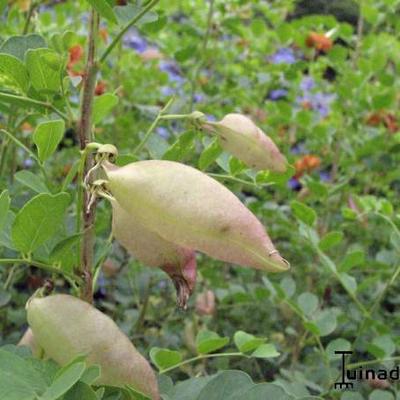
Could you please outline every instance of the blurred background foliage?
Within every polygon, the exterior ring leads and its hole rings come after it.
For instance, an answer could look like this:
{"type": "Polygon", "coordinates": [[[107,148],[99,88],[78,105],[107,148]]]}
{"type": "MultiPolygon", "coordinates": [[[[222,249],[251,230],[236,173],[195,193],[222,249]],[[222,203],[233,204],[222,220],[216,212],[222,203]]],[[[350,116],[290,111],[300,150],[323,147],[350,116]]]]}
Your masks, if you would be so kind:
{"type": "MultiPolygon", "coordinates": [[[[174,349],[188,359],[196,354],[196,334],[205,329],[230,338],[239,330],[267,339],[281,354],[274,358],[217,357],[187,364],[167,374],[176,382],[229,369],[243,370],[256,382],[273,382],[282,387],[288,399],[314,395],[330,399],[395,399],[399,394],[398,382],[363,379],[356,383],[356,392],[339,392],[332,387],[340,373],[340,362],[333,350],[353,350],[352,362],[375,360],[371,367],[395,367],[399,346],[398,282],[400,242],[398,201],[400,188],[399,78],[400,44],[400,0],[324,1],[275,0],[258,2],[242,0],[218,1],[164,0],[134,28],[130,29],[101,67],[96,88],[96,142],[112,143],[120,150],[119,165],[139,159],[169,159],[193,165],[215,177],[236,194],[262,221],[277,247],[293,267],[287,274],[271,275],[219,262],[198,254],[198,283],[187,312],[176,310],[174,288],[163,272],[147,268],[133,259],[115,242],[110,245],[110,206],[104,202],[99,202],[96,225],[96,259],[101,265],[95,293],[95,305],[112,317],[147,358],[152,347],[174,349]],[[134,152],[157,114],[173,96],[171,115],[198,110],[214,121],[233,111],[249,115],[279,146],[293,167],[284,177],[266,172],[257,174],[223,151],[212,139],[183,121],[161,121],[139,152],[134,152]]],[[[76,128],[86,50],[89,6],[84,2],[18,0],[1,3],[0,53],[9,53],[10,36],[37,33],[54,54],[56,64],[60,62],[63,86],[56,82],[55,90],[42,92],[34,85],[27,90],[0,62],[0,127],[9,130],[28,150],[35,151],[32,135],[39,123],[56,117],[52,109],[13,100],[3,94],[26,97],[55,106],[66,115],[66,130],[56,150],[43,165],[43,174],[29,152],[1,133],[0,188],[9,190],[11,209],[2,219],[0,239],[2,258],[13,258],[18,253],[10,240],[12,221],[19,209],[37,193],[67,191],[72,199],[63,226],[32,254],[35,260],[49,260],[56,245],[67,238],[71,246],[58,257],[63,269],[72,270],[73,265],[76,188],[76,167],[79,157],[76,128]]],[[[0,344],[17,343],[26,327],[24,303],[49,275],[27,263],[0,267],[0,344]]],[[[102,18],[97,46],[103,51],[120,29],[102,18]]],[[[135,2],[117,1],[113,10],[122,25],[135,13],[135,2]]],[[[68,291],[66,280],[53,276],[58,291],[68,291]]]]}

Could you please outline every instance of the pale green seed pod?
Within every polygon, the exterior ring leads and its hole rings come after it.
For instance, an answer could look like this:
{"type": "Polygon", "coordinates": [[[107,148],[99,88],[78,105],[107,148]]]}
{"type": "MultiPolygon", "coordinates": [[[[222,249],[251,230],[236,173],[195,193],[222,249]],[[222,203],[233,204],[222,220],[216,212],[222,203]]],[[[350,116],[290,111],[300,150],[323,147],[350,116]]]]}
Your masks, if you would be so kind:
{"type": "Polygon", "coordinates": [[[127,337],[110,318],[89,304],[75,297],[69,295],[60,294],[41,298],[33,298],[27,302],[27,318],[35,339],[44,350],[46,355],[62,366],[67,364],[79,355],[87,355],[86,361],[89,365],[98,364],[101,368],[101,376],[96,380],[95,385],[106,385],[120,387],[130,385],[136,390],[148,396],[153,400],[159,400],[157,381],[153,371],[146,359],[139,353],[127,337]]]}
{"type": "Polygon", "coordinates": [[[126,211],[119,205],[117,201],[112,201],[113,214],[112,225],[112,231],[114,236],[121,245],[125,247],[128,252],[145,265],[151,267],[157,267],[163,269],[170,277],[174,283],[177,291],[177,300],[179,307],[186,308],[187,302],[190,295],[194,290],[196,279],[196,257],[194,251],[183,247],[168,241],[163,238],[158,234],[146,228],[139,220],[136,216],[126,211]]]}
{"type": "Polygon", "coordinates": [[[169,241],[191,249],[198,250],[220,260],[268,271],[283,271],[289,268],[288,262],[281,257],[275,248],[261,223],[240,201],[237,197],[221,184],[207,175],[189,166],[171,161],[150,160],[132,163],[120,168],[108,162],[102,164],[108,179],[107,187],[121,206],[147,228],[169,241]]]}
{"type": "Polygon", "coordinates": [[[226,115],[220,122],[206,122],[202,124],[203,128],[216,134],[222,148],[244,162],[248,166],[256,170],[268,170],[282,173],[286,171],[287,167],[287,161],[275,144],[262,130],[255,125],[251,119],[241,114],[232,113],[226,115]]]}

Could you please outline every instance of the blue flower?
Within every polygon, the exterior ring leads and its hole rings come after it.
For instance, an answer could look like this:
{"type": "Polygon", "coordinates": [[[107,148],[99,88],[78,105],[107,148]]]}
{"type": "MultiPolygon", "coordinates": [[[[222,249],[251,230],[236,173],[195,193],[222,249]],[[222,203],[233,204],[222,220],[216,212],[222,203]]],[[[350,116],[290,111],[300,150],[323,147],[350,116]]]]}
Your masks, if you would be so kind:
{"type": "Polygon", "coordinates": [[[298,155],[307,153],[307,150],[305,145],[303,142],[299,142],[299,143],[294,144],[291,148],[290,152],[295,155],[298,155]]]}
{"type": "Polygon", "coordinates": [[[195,103],[199,103],[204,101],[204,96],[202,94],[198,93],[193,95],[193,102],[195,103]]]}
{"type": "Polygon", "coordinates": [[[324,171],[320,171],[319,174],[320,180],[324,182],[330,182],[331,180],[331,175],[330,171],[326,171],[328,170],[324,171]]]}
{"type": "Polygon", "coordinates": [[[170,135],[170,133],[167,128],[163,127],[157,127],[156,129],[156,133],[161,137],[165,139],[168,139],[170,135]]]}
{"type": "Polygon", "coordinates": [[[146,40],[142,37],[135,31],[132,31],[125,35],[123,41],[124,45],[125,45],[133,49],[137,52],[139,53],[143,53],[147,48],[147,44],[146,40]]]}
{"type": "Polygon", "coordinates": [[[293,177],[292,178],[291,177],[287,183],[288,188],[294,191],[300,191],[302,187],[301,183],[300,182],[297,178],[293,177]]]}
{"type": "Polygon", "coordinates": [[[274,54],[269,57],[270,62],[274,64],[292,64],[296,62],[297,60],[296,56],[292,48],[279,48],[274,54]]]}
{"type": "Polygon", "coordinates": [[[182,76],[181,77],[181,72],[178,66],[174,63],[170,61],[160,61],[159,65],[159,69],[162,71],[167,73],[170,80],[175,82],[182,83],[184,80],[182,76]]]}
{"type": "Polygon", "coordinates": [[[314,88],[315,86],[315,82],[313,78],[308,76],[307,76],[303,78],[300,84],[300,89],[304,91],[302,92],[308,92],[314,88]]]}
{"type": "Polygon", "coordinates": [[[169,86],[162,86],[160,90],[161,94],[166,97],[170,97],[176,94],[177,90],[169,86]]]}
{"type": "Polygon", "coordinates": [[[285,89],[281,88],[279,89],[275,89],[270,91],[268,95],[268,98],[273,101],[279,100],[280,99],[285,98],[288,93],[289,92],[285,89]]]}

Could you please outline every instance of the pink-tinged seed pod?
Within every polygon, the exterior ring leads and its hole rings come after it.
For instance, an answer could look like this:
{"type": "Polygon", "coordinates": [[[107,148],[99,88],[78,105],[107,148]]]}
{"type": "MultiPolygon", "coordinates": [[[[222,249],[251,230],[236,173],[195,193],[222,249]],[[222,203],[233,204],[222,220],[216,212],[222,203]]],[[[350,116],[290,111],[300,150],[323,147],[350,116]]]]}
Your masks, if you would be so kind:
{"type": "Polygon", "coordinates": [[[275,248],[261,223],[240,201],[234,194],[214,179],[190,166],[171,161],[149,160],[131,163],[120,168],[108,162],[102,164],[108,178],[107,187],[121,206],[147,228],[167,240],[185,247],[201,251],[213,257],[224,261],[273,272],[285,271],[289,268],[288,262],[281,257],[275,248]]]}
{"type": "Polygon", "coordinates": [[[222,148],[244,162],[248,166],[256,170],[269,170],[281,173],[285,172],[287,168],[287,161],[275,144],[262,130],[255,125],[251,119],[241,114],[232,113],[227,115],[219,122],[203,122],[203,128],[216,134],[222,148]]]}
{"type": "Polygon", "coordinates": [[[151,231],[142,225],[138,218],[124,210],[116,201],[112,201],[113,214],[112,227],[113,235],[121,245],[125,247],[128,252],[145,265],[151,267],[158,267],[164,270],[171,278],[176,288],[178,306],[185,309],[187,305],[188,298],[194,289],[196,280],[196,257],[194,251],[175,244],[166,240],[156,233],[151,231]]]}
{"type": "Polygon", "coordinates": [[[204,316],[205,315],[212,315],[216,312],[215,296],[214,292],[210,290],[207,290],[202,293],[199,294],[196,299],[196,310],[197,314],[204,316]]]}
{"type": "Polygon", "coordinates": [[[88,365],[98,364],[101,368],[101,376],[93,383],[97,385],[106,385],[120,387],[129,385],[134,389],[148,396],[153,400],[159,400],[158,386],[155,375],[150,365],[146,360],[136,349],[127,337],[109,317],[98,310],[88,303],[69,295],[60,294],[41,298],[33,298],[27,302],[27,318],[35,339],[44,350],[46,355],[62,366],[67,364],[79,355],[85,354],[88,365]]]}
{"type": "Polygon", "coordinates": [[[37,358],[41,358],[43,354],[43,351],[35,339],[32,331],[31,328],[28,328],[18,343],[18,346],[24,346],[29,347],[33,356],[37,358]]]}

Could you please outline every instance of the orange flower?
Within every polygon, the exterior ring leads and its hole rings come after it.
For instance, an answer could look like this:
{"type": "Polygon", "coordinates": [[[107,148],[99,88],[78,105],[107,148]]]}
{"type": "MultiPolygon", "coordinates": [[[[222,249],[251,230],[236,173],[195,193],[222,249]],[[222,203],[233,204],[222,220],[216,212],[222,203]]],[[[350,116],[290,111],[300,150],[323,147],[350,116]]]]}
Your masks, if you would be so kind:
{"type": "Polygon", "coordinates": [[[304,173],[309,172],[319,167],[321,163],[321,162],[320,158],[314,155],[306,155],[294,162],[296,173],[293,177],[297,178],[301,177],[304,173]]]}
{"type": "Polygon", "coordinates": [[[21,126],[22,131],[27,133],[31,133],[33,130],[33,129],[32,125],[28,122],[24,122],[21,126]]]}
{"type": "Polygon", "coordinates": [[[104,94],[104,93],[106,89],[106,83],[103,81],[98,81],[95,88],[95,95],[98,96],[104,94]]]}
{"type": "Polygon", "coordinates": [[[309,33],[306,39],[306,46],[310,48],[314,48],[319,51],[326,52],[327,52],[332,48],[333,44],[332,40],[324,34],[320,34],[315,32],[310,32],[312,33],[309,33]]]}
{"type": "Polygon", "coordinates": [[[108,37],[108,32],[106,28],[100,28],[99,30],[99,34],[101,38],[104,42],[105,43],[107,43],[108,37]]]}
{"type": "Polygon", "coordinates": [[[83,50],[82,46],[78,44],[73,46],[68,50],[69,54],[69,64],[75,65],[73,64],[75,64],[81,60],[83,56],[83,50]]]}
{"type": "Polygon", "coordinates": [[[373,113],[368,116],[366,120],[366,124],[370,126],[377,126],[381,124],[383,124],[387,129],[390,133],[394,133],[398,131],[399,129],[399,125],[396,116],[392,113],[382,110],[373,113]]]}

